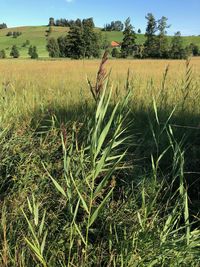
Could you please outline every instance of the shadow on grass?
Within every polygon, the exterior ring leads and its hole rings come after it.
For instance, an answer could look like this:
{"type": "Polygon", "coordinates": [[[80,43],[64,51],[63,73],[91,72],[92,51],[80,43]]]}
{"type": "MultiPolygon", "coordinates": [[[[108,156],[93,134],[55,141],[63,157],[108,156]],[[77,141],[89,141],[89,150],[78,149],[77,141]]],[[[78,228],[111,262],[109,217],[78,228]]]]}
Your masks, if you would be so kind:
{"type": "MultiPolygon", "coordinates": [[[[134,110],[134,108],[132,108],[127,120],[131,122],[131,127],[129,128],[129,132],[133,138],[133,144],[130,144],[129,154],[135,157],[137,164],[141,170],[152,168],[151,161],[151,154],[156,160],[170,144],[169,137],[166,130],[170,126],[173,132],[174,143],[175,141],[184,152],[185,160],[185,169],[187,180],[191,180],[190,184],[199,179],[200,175],[200,136],[199,115],[186,112],[177,112],[169,119],[172,109],[166,110],[158,109],[158,116],[159,124],[156,118],[155,113],[153,108],[147,110],[141,109],[134,110]]],[[[53,109],[49,106],[45,108],[45,112],[37,111],[33,114],[32,127],[35,128],[37,133],[44,133],[53,127],[52,126],[60,128],[61,124],[67,124],[71,125],[75,122],[82,124],[84,130],[84,127],[90,119],[94,117],[95,111],[95,105],[85,103],[74,106],[62,107],[57,106],[53,109]]],[[[169,174],[173,160],[174,155],[172,150],[167,151],[160,162],[160,167],[164,173],[169,174]]],[[[110,112],[108,112],[108,118],[109,116],[114,106],[110,106],[110,112]]],[[[200,194],[194,194],[197,196],[200,194]]]]}
{"type": "MultiPolygon", "coordinates": [[[[127,118],[127,123],[131,121],[131,125],[128,130],[133,142],[129,144],[129,151],[126,158],[127,162],[132,162],[133,169],[124,173],[118,174],[127,182],[122,186],[129,187],[133,182],[138,183],[140,177],[147,177],[152,175],[152,167],[151,156],[156,160],[170,145],[170,141],[168,135],[169,127],[164,128],[166,123],[171,126],[173,133],[173,141],[179,145],[185,156],[185,163],[184,167],[185,177],[187,183],[190,201],[190,206],[193,211],[192,214],[196,214],[199,212],[200,194],[200,137],[199,118],[198,114],[192,114],[185,112],[177,112],[168,120],[171,110],[158,109],[158,118],[157,120],[153,108],[145,110],[143,108],[135,110],[132,108],[127,118]]],[[[43,111],[37,109],[32,115],[31,127],[34,131],[36,140],[50,131],[52,128],[59,129],[63,126],[67,125],[67,129],[69,132],[74,122],[82,125],[80,135],[79,133],[80,143],[87,137],[88,131],[88,121],[95,116],[95,105],[85,103],[74,106],[63,107],[57,106],[53,108],[51,105],[44,108],[43,111]]],[[[173,173],[174,151],[170,147],[159,162],[159,179],[166,179],[169,184],[173,177],[173,173]]],[[[14,163],[9,175],[5,180],[6,173],[2,178],[3,182],[0,188],[0,194],[5,195],[14,184],[13,177],[17,172],[14,163]]],[[[58,158],[62,161],[62,148],[59,152],[58,158]]],[[[108,117],[109,117],[114,106],[110,106],[108,117]]],[[[175,185],[174,191],[178,186],[178,176],[175,185]]],[[[27,145],[26,149],[29,150],[29,146],[27,145]]],[[[17,142],[16,146],[20,146],[17,142]]],[[[52,153],[50,149],[49,155],[52,153]]],[[[37,155],[37,148],[35,152],[37,155]]],[[[123,182],[118,185],[121,186],[123,182]]]]}
{"type": "MultiPolygon", "coordinates": [[[[200,212],[200,137],[200,124],[199,115],[185,111],[181,112],[175,112],[168,122],[168,119],[172,109],[166,110],[158,109],[158,114],[159,124],[157,121],[153,108],[146,111],[142,110],[133,111],[133,120],[134,122],[132,130],[132,134],[136,136],[137,141],[134,153],[136,154],[136,157],[140,159],[138,162],[138,168],[142,172],[147,171],[152,172],[152,167],[151,154],[155,160],[170,146],[169,131],[172,131],[173,135],[174,148],[179,147],[182,152],[184,152],[184,174],[186,185],[188,189],[189,203],[191,211],[191,216],[196,215],[200,212]],[[163,132],[163,130],[167,121],[167,127],[163,132]]],[[[160,176],[167,180],[169,184],[172,180],[175,172],[174,168],[175,156],[175,152],[170,147],[159,162],[159,168],[160,176]]],[[[179,177],[177,177],[173,187],[174,192],[179,186],[179,177]]]]}

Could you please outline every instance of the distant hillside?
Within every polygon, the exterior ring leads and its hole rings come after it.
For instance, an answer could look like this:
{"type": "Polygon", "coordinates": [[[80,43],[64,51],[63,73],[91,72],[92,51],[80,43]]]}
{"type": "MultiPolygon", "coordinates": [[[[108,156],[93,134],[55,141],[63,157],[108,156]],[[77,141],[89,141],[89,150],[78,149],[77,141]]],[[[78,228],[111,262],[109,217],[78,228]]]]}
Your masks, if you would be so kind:
{"type": "MultiPolygon", "coordinates": [[[[28,57],[28,46],[23,48],[23,44],[29,39],[31,45],[36,45],[38,49],[39,57],[48,57],[48,53],[46,50],[46,35],[49,28],[46,26],[24,26],[26,27],[9,28],[0,30],[0,50],[5,49],[8,57],[9,56],[12,45],[16,44],[19,48],[21,57],[28,57]],[[11,32],[16,31],[23,32],[18,38],[14,38],[11,36],[5,36],[10,30],[11,32]]],[[[121,42],[123,38],[122,32],[102,32],[102,35],[106,35],[108,41],[116,41],[121,42]]],[[[50,36],[54,37],[58,37],[58,36],[67,34],[69,29],[65,27],[53,27],[53,30],[50,36]]],[[[184,45],[188,45],[192,42],[200,46],[200,36],[186,36],[188,37],[183,37],[184,41],[184,45]]],[[[145,38],[143,34],[137,34],[137,43],[143,44],[145,38]]],[[[98,27],[95,31],[101,31],[98,27]]]]}

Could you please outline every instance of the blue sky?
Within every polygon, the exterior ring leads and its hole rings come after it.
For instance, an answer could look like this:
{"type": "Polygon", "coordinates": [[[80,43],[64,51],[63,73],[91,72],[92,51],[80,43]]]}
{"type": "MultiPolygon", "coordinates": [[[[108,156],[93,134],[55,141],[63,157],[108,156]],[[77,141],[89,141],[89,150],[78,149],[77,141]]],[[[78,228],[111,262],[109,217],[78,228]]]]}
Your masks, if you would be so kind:
{"type": "Polygon", "coordinates": [[[146,23],[145,16],[148,12],[152,12],[157,19],[164,15],[164,16],[168,17],[171,27],[168,31],[170,35],[179,30],[181,31],[182,35],[200,35],[200,0],[0,0],[0,22],[6,22],[10,26],[37,25],[46,25],[49,17],[74,19],[78,17],[82,18],[93,17],[96,25],[101,26],[113,20],[120,20],[124,21],[130,15],[132,23],[136,29],[141,28],[143,33],[145,31],[146,23]]]}

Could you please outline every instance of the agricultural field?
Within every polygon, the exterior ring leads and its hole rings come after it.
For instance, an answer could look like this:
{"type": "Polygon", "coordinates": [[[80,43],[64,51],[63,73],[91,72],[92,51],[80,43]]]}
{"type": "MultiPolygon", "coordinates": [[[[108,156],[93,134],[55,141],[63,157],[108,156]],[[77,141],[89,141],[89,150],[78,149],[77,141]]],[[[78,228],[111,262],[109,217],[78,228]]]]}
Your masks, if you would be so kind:
{"type": "MultiPolygon", "coordinates": [[[[5,49],[7,56],[9,57],[10,52],[12,45],[17,45],[20,53],[20,57],[24,58],[28,58],[28,46],[23,48],[23,44],[29,39],[31,45],[37,46],[39,57],[45,58],[49,57],[46,49],[47,39],[47,32],[50,28],[46,26],[24,26],[26,27],[21,27],[9,28],[0,30],[0,50],[5,49]],[[13,32],[14,31],[18,31],[23,34],[16,38],[14,38],[11,36],[5,36],[9,31],[13,32]]],[[[95,31],[102,33],[102,38],[106,38],[109,42],[113,41],[122,42],[123,36],[123,32],[101,32],[101,28],[96,28],[95,31]]],[[[57,38],[67,34],[70,28],[64,27],[52,27],[52,32],[49,37],[53,37],[57,38]]],[[[199,46],[200,44],[200,36],[186,36],[182,37],[184,46],[186,46],[193,43],[199,46]]],[[[144,34],[137,34],[137,38],[136,43],[139,44],[143,44],[145,40],[144,34]]],[[[170,41],[172,37],[169,36],[168,38],[170,41]]]]}
{"type": "MultiPolygon", "coordinates": [[[[199,142],[200,92],[200,57],[193,58],[189,61],[181,60],[107,60],[106,55],[103,61],[97,60],[16,60],[6,59],[0,61],[0,205],[2,211],[0,215],[0,266],[27,267],[78,266],[82,267],[103,266],[143,266],[191,266],[198,267],[200,262],[199,247],[200,238],[199,223],[199,199],[200,146],[199,142]]],[[[33,37],[45,57],[44,37],[39,38],[33,37]]],[[[44,34],[46,27],[32,28],[37,36],[44,34]]],[[[26,32],[16,40],[21,42],[20,38],[32,39],[26,32]]]]}

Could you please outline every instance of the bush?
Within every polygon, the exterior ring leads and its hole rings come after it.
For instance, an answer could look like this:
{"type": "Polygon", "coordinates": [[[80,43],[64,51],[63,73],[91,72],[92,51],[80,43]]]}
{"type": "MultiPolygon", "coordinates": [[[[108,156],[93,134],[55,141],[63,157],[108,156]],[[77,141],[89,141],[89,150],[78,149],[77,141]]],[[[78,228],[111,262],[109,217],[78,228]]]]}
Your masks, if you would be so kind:
{"type": "Polygon", "coordinates": [[[23,43],[22,46],[22,47],[26,47],[26,46],[30,45],[30,41],[29,40],[25,40],[27,41],[23,43]]]}
{"type": "Polygon", "coordinates": [[[113,48],[112,52],[111,53],[112,57],[119,58],[120,58],[121,53],[119,51],[117,48],[113,48]]]}
{"type": "Polygon", "coordinates": [[[20,36],[21,35],[23,34],[20,32],[13,32],[13,38],[16,38],[20,36]]]}
{"type": "Polygon", "coordinates": [[[6,58],[6,55],[5,50],[1,50],[0,53],[0,58],[2,59],[6,58]]]}
{"type": "Polygon", "coordinates": [[[13,45],[11,50],[10,55],[11,56],[14,58],[19,58],[20,54],[18,49],[16,45],[13,45]]]}
{"type": "Polygon", "coordinates": [[[189,49],[192,54],[192,56],[196,56],[200,55],[200,51],[198,45],[192,43],[189,45],[189,49]]]}
{"type": "Polygon", "coordinates": [[[8,36],[12,36],[14,34],[10,31],[5,35],[8,36]]]}
{"type": "Polygon", "coordinates": [[[29,48],[28,54],[30,55],[31,59],[37,59],[38,58],[37,47],[35,46],[32,47],[31,45],[29,48]]]}

